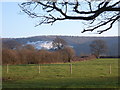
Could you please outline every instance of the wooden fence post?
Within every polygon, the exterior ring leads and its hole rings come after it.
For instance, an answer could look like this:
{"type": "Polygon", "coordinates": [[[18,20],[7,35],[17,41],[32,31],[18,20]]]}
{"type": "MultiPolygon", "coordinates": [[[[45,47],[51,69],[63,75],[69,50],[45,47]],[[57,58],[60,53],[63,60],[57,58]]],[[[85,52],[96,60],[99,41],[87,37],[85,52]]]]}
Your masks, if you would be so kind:
{"type": "Polygon", "coordinates": [[[39,67],[39,74],[40,72],[40,63],[38,67],[39,67]]]}
{"type": "Polygon", "coordinates": [[[7,63],[7,74],[9,71],[9,65],[7,63]]]}
{"type": "Polygon", "coordinates": [[[70,64],[70,74],[72,74],[72,64],[70,64]]]}
{"type": "Polygon", "coordinates": [[[111,65],[110,63],[109,70],[109,74],[111,74],[111,65]]]}

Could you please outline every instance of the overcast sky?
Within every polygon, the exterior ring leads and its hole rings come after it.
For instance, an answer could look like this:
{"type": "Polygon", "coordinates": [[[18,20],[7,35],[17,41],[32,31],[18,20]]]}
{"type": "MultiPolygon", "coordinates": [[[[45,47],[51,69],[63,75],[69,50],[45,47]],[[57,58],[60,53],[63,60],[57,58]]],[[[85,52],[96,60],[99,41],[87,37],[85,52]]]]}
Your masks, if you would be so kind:
{"type": "Polygon", "coordinates": [[[37,24],[38,20],[33,19],[28,16],[22,12],[22,13],[20,12],[21,10],[17,4],[21,2],[0,2],[0,12],[3,14],[0,14],[0,18],[2,21],[1,23],[0,21],[0,26],[1,26],[0,30],[2,30],[2,33],[0,32],[1,33],[0,36],[10,38],[28,37],[32,36],[47,35],[61,35],[78,36],[118,36],[118,23],[114,24],[113,28],[110,30],[104,33],[100,34],[90,33],[92,32],[81,33],[82,29],[83,31],[82,25],[80,21],[61,21],[55,22],[52,26],[50,25],[42,25],[37,27],[33,27],[37,24]]]}

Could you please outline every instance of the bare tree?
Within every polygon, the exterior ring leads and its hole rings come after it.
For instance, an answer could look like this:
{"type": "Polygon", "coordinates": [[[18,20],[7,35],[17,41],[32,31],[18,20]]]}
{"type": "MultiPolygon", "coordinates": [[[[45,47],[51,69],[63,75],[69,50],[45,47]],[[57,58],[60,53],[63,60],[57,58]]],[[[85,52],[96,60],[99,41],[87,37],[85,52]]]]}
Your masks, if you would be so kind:
{"type": "Polygon", "coordinates": [[[92,53],[93,54],[98,58],[99,58],[100,54],[105,54],[107,51],[107,46],[105,41],[101,40],[94,40],[90,45],[92,53]]]}
{"type": "Polygon", "coordinates": [[[75,52],[73,48],[69,47],[67,47],[63,50],[66,52],[67,56],[65,57],[68,57],[68,62],[72,62],[73,57],[75,56],[75,52]]]}
{"type": "Polygon", "coordinates": [[[56,37],[54,41],[53,39],[53,43],[51,44],[53,44],[53,48],[57,50],[63,49],[67,44],[68,43],[64,40],[58,37],[56,37]]]}
{"type": "Polygon", "coordinates": [[[55,1],[51,0],[44,0],[46,1],[40,0],[31,0],[28,2],[24,2],[21,4],[19,4],[20,8],[27,14],[32,18],[39,18],[40,20],[40,21],[37,26],[41,25],[42,24],[52,24],[57,21],[70,20],[80,20],[85,21],[87,22],[87,26],[82,32],[82,33],[87,31],[91,31],[91,32],[95,30],[100,28],[101,27],[106,26],[106,28],[101,30],[97,30],[97,33],[101,34],[102,33],[112,28],[113,24],[118,20],[119,20],[120,16],[120,1],[118,0],[97,0],[99,1],[93,0],[85,0],[81,2],[78,1],[80,0],[69,0],[69,3],[68,0],[53,0],[55,1]]]}

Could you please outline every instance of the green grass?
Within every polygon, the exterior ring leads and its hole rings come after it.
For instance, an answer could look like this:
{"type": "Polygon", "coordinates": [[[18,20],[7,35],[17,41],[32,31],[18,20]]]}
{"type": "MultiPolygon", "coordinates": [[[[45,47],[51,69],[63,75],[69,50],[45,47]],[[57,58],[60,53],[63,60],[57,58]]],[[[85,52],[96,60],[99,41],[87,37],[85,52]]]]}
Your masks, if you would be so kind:
{"type": "Polygon", "coordinates": [[[70,74],[70,68],[69,64],[71,63],[59,64],[45,64],[41,65],[41,71],[39,75],[38,71],[38,65],[10,65],[9,67],[9,71],[10,72],[6,73],[6,66],[4,66],[2,67],[3,73],[3,88],[118,88],[118,59],[98,59],[94,60],[78,62],[72,62],[72,74],[70,74]],[[112,71],[110,75],[109,73],[109,69],[111,63],[111,71],[112,71]]]}

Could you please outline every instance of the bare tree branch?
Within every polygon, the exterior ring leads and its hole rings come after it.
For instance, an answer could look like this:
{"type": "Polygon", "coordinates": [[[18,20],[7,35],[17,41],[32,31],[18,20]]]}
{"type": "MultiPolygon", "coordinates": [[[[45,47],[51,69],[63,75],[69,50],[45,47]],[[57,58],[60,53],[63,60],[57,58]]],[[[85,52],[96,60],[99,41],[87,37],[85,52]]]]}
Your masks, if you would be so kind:
{"type": "Polygon", "coordinates": [[[120,6],[118,6],[120,3],[120,1],[114,2],[108,1],[110,2],[101,1],[97,4],[97,3],[93,4],[95,3],[88,1],[86,1],[88,5],[89,10],[85,9],[80,9],[82,6],[82,4],[84,8],[85,7],[82,2],[78,2],[78,0],[75,0],[75,2],[68,2],[63,0],[63,2],[57,2],[59,1],[54,2],[50,1],[43,1],[35,0],[37,1],[32,0],[31,2],[26,2],[19,5],[23,12],[24,12],[30,16],[32,18],[39,18],[41,19],[39,24],[35,26],[37,26],[43,24],[51,24],[51,26],[54,22],[64,20],[76,20],[89,21],[90,26],[92,23],[94,26],[93,28],[89,29],[84,29],[82,32],[82,33],[88,31],[94,31],[94,30],[99,28],[108,24],[110,24],[111,25],[106,28],[107,29],[96,31],[100,34],[112,28],[113,24],[120,18],[119,16],[120,6]],[[43,15],[38,15],[35,10],[38,7],[42,7],[42,10],[47,13],[43,15]],[[27,7],[29,6],[33,7],[31,6],[34,5],[33,9],[32,9],[33,11],[29,10],[31,9],[27,7]],[[71,10],[72,12],[74,14],[71,14],[71,12],[67,12],[71,10]],[[96,7],[93,5],[98,4],[96,6],[96,7]],[[105,17],[106,15],[110,18],[105,17]],[[96,26],[93,24],[96,23],[96,26]],[[56,13],[58,14],[53,14],[56,13]],[[101,17],[102,15],[102,19],[101,17]]]}
{"type": "Polygon", "coordinates": [[[108,21],[106,22],[101,23],[103,22],[101,22],[95,27],[91,29],[86,29],[85,31],[85,29],[81,32],[83,33],[87,31],[91,31],[91,32],[96,29],[109,23],[112,22],[108,28],[107,29],[98,31],[99,33],[100,34],[104,32],[105,31],[110,30],[108,29],[112,28],[113,23],[120,18],[120,16],[116,15],[111,18],[117,17],[114,19],[108,18],[108,21]]]}

